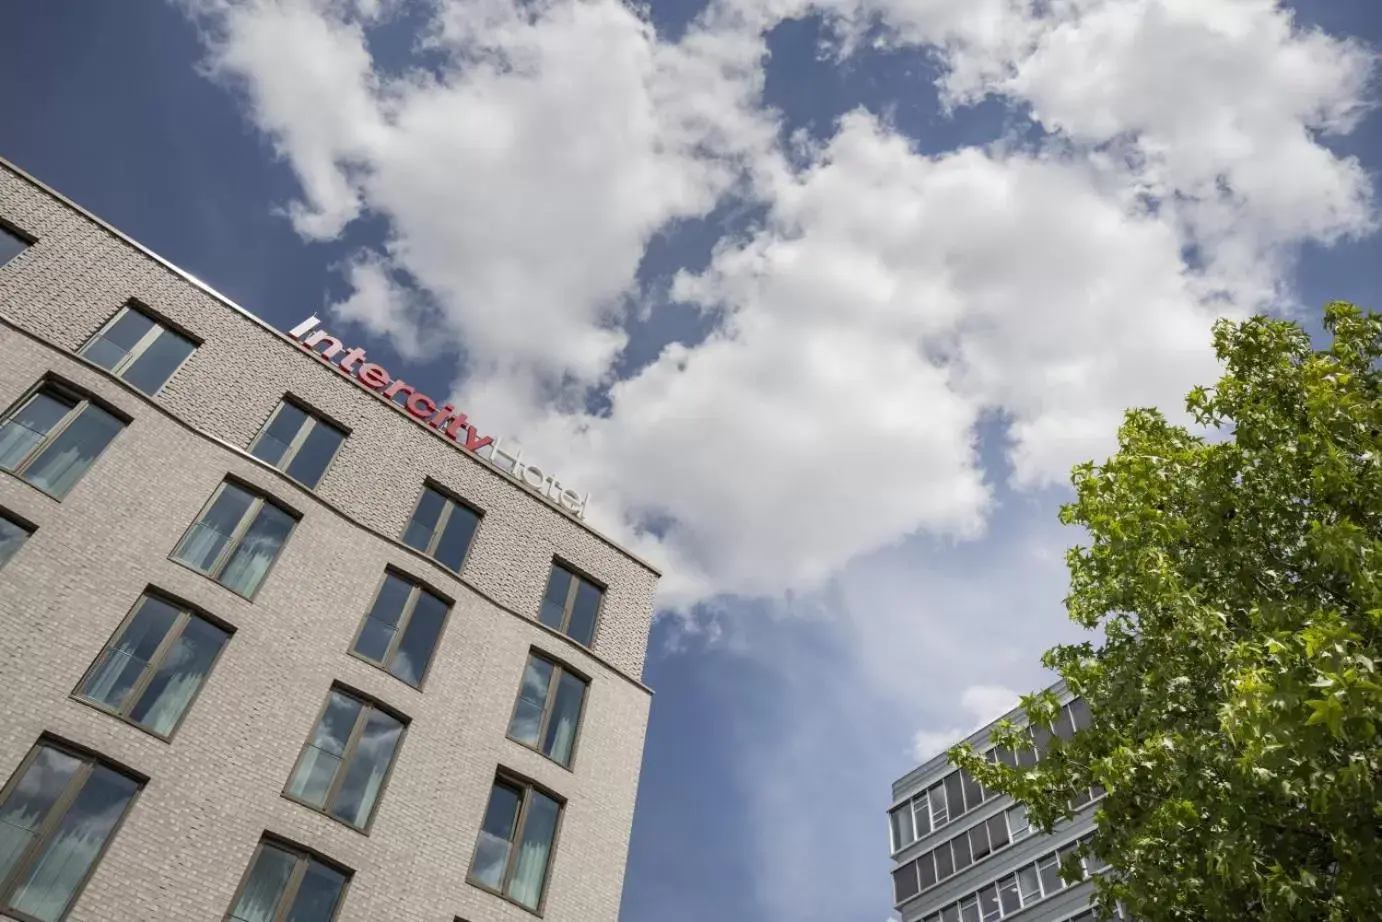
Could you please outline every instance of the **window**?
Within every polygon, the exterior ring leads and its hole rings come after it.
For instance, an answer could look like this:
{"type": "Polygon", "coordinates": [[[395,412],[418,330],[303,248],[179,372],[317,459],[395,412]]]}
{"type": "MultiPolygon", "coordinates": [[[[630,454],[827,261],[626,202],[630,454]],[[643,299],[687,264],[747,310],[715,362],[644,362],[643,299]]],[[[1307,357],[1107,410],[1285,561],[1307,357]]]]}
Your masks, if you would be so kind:
{"type": "Polygon", "coordinates": [[[946,797],[952,814],[952,818],[957,818],[966,811],[964,796],[964,787],[960,772],[952,772],[944,781],[946,797]]]}
{"type": "Polygon", "coordinates": [[[916,861],[921,889],[926,889],[933,886],[937,883],[937,878],[933,852],[928,851],[920,856],[916,861]]]}
{"type": "Polygon", "coordinates": [[[978,897],[975,895],[967,898],[959,904],[961,918],[961,922],[981,922],[978,897]]]}
{"type": "Polygon", "coordinates": [[[1017,873],[1017,878],[1019,893],[1024,907],[1042,898],[1040,883],[1036,865],[1032,864],[1022,867],[1017,873]]]}
{"type": "Polygon", "coordinates": [[[975,863],[990,854],[990,847],[985,823],[981,823],[969,830],[969,837],[972,855],[975,863]]]}
{"type": "Polygon", "coordinates": [[[1026,836],[1030,830],[1030,825],[1027,816],[1025,806],[1020,803],[1007,810],[1007,821],[1011,839],[1016,841],[1026,836]]]}
{"type": "Polygon", "coordinates": [[[951,849],[947,843],[934,850],[937,879],[943,880],[953,875],[955,868],[953,864],[951,849]]]}
{"type": "Polygon", "coordinates": [[[967,834],[963,834],[951,840],[950,845],[953,855],[954,866],[957,871],[962,870],[970,866],[973,862],[970,846],[970,841],[967,834]]]}
{"type": "Polygon", "coordinates": [[[910,802],[889,811],[893,848],[894,852],[912,843],[917,838],[913,824],[913,806],[910,802]]]}
{"type": "Polygon", "coordinates": [[[1064,885],[1059,872],[1059,863],[1056,854],[1051,854],[1045,856],[1038,861],[1037,868],[1044,893],[1048,896],[1059,891],[1064,885]]]}
{"type": "Polygon", "coordinates": [[[923,792],[914,799],[913,806],[913,813],[917,838],[928,834],[932,831],[930,811],[927,792],[923,792]]]}
{"type": "Polygon", "coordinates": [[[231,481],[222,484],[174,551],[172,557],[249,599],[255,594],[295,524],[293,516],[270,501],[231,481]]]}
{"type": "Polygon", "coordinates": [[[1008,915],[1017,912],[1021,907],[1021,901],[1019,897],[1017,879],[1015,875],[1010,875],[998,881],[1000,902],[1004,914],[1008,915]]]}
{"type": "Polygon", "coordinates": [[[569,766],[573,750],[588,682],[537,653],[530,653],[508,730],[509,737],[540,752],[563,766],[569,766]]]}
{"type": "Polygon", "coordinates": [[[57,498],[63,498],[123,427],[124,422],[86,398],[53,382],[45,382],[26,397],[0,421],[0,470],[7,470],[57,498]]]}
{"type": "Polygon", "coordinates": [[[426,554],[451,570],[459,572],[462,568],[479,521],[479,514],[469,507],[450,498],[431,487],[424,487],[422,495],[403,537],[404,543],[426,554]]]}
{"type": "Polygon", "coordinates": [[[427,671],[450,607],[449,603],[415,583],[392,572],[386,572],[383,582],[355,640],[352,650],[354,654],[379,666],[413,687],[419,687],[427,671]]]}
{"type": "Polygon", "coordinates": [[[33,529],[10,518],[0,512],[0,568],[14,555],[29,537],[33,529]]]}
{"type": "Polygon", "coordinates": [[[984,791],[980,783],[974,779],[965,771],[961,770],[959,775],[963,789],[967,809],[973,809],[982,803],[984,799],[984,791]]]}
{"type": "Polygon", "coordinates": [[[918,882],[916,862],[912,861],[893,872],[893,877],[895,892],[895,904],[899,905],[921,892],[918,882]]]}
{"type": "MultiPolygon", "coordinates": [[[[929,789],[927,794],[932,813],[933,828],[939,828],[949,821],[945,792],[943,785],[938,784],[929,789]]],[[[960,815],[958,810],[956,816],[960,815]]]]}
{"type": "Polygon", "coordinates": [[[0,882],[0,909],[35,922],[58,922],[65,917],[100,858],[110,838],[142,783],[88,756],[78,755],[52,743],[42,742],[30,752],[0,797],[0,882]]]}
{"type": "Polygon", "coordinates": [[[230,634],[226,630],[191,612],[155,596],[145,595],[94,663],[76,692],[77,696],[165,739],[172,734],[202,685],[230,634]]]}
{"type": "Polygon", "coordinates": [[[4,265],[31,245],[33,241],[22,236],[2,223],[0,223],[0,266],[4,265]]]}
{"type": "Polygon", "coordinates": [[[225,922],[331,922],[336,916],[350,874],[292,848],[267,840],[260,841],[225,922]]]}
{"type": "Polygon", "coordinates": [[[134,306],[126,305],[80,350],[82,355],[148,395],[155,395],[196,348],[196,344],[185,336],[170,329],[134,306]]]}
{"type": "Polygon", "coordinates": [[[303,749],[286,791],[290,797],[362,830],[368,826],[383,789],[403,733],[403,722],[375,706],[338,689],[333,689],[313,732],[303,749]]]}
{"type": "Polygon", "coordinates": [[[473,883],[504,895],[528,909],[537,912],[542,902],[561,807],[560,803],[534,787],[500,777],[495,781],[477,841],[470,877],[473,883]]]}
{"type": "Polygon", "coordinates": [[[960,922],[960,908],[959,904],[953,904],[944,908],[939,916],[939,922],[960,922]]]}
{"type": "Polygon", "coordinates": [[[561,631],[582,645],[590,646],[594,638],[597,617],[603,594],[602,589],[558,563],[553,563],[546,594],[542,604],[540,618],[542,623],[561,631]]]}
{"type": "Polygon", "coordinates": [[[979,906],[983,922],[991,922],[1001,917],[1002,912],[999,900],[997,884],[992,884],[980,890],[978,894],[979,906]]]}
{"type": "Polygon", "coordinates": [[[316,487],[346,437],[346,433],[334,425],[308,412],[286,398],[278,407],[250,446],[250,454],[272,465],[309,489],[316,487]]]}
{"type": "Polygon", "coordinates": [[[1004,814],[999,814],[990,818],[987,823],[991,848],[996,850],[1009,844],[1008,831],[1004,814]]]}
{"type": "Polygon", "coordinates": [[[1091,723],[1091,713],[1087,702],[1082,698],[1076,698],[1069,703],[1068,707],[1073,725],[1077,731],[1089,727],[1091,723]]]}

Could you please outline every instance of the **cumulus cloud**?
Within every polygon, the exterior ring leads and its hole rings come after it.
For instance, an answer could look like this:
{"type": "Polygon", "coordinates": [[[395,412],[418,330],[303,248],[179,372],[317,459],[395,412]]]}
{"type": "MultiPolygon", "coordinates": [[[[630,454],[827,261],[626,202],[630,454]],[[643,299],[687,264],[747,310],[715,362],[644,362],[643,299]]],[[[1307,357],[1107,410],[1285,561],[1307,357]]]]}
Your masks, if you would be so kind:
{"type": "Polygon", "coordinates": [[[959,725],[943,730],[918,730],[913,738],[912,755],[917,762],[924,762],[937,755],[1009,711],[1018,704],[1019,693],[1002,685],[973,685],[963,689],[959,697],[959,704],[972,720],[969,725],[959,725]]]}

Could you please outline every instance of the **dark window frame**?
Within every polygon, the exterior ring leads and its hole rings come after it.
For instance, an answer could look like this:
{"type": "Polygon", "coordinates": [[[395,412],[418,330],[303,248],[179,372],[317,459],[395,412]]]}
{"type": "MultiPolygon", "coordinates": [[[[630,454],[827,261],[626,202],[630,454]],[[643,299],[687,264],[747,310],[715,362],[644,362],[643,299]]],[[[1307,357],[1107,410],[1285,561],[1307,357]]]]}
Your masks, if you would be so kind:
{"type": "Polygon", "coordinates": [[[20,922],[43,922],[26,913],[5,908],[13,894],[14,885],[23,878],[37,856],[43,849],[98,765],[124,776],[136,784],[136,789],[75,887],[70,901],[56,922],[64,922],[78,903],[86,887],[104,858],[111,843],[115,840],[150,780],[147,774],[137,771],[88,747],[46,732],[38,737],[0,788],[0,804],[5,803],[37,757],[40,748],[51,748],[82,761],[83,765],[74,775],[36,831],[34,838],[4,878],[0,878],[0,914],[20,922]]]}
{"type": "Polygon", "coordinates": [[[293,534],[301,523],[302,514],[262,489],[232,474],[227,474],[218,484],[170,551],[169,560],[207,578],[228,591],[248,601],[253,601],[269,580],[293,534]],[[243,543],[245,535],[253,525],[265,504],[272,505],[292,519],[293,523],[273,559],[251,594],[246,595],[222,582],[221,578],[230,561],[243,543]],[[197,527],[228,485],[232,485],[252,495],[252,502],[240,519],[212,567],[204,570],[175,556],[178,549],[193,529],[197,527]]]}
{"type": "Polygon", "coordinates": [[[392,565],[386,565],[381,577],[347,649],[349,655],[389,675],[397,681],[420,692],[424,690],[447,630],[451,623],[455,600],[438,590],[430,584],[392,565]],[[395,659],[422,594],[427,593],[445,603],[447,610],[435,642],[417,684],[413,685],[393,673],[389,668],[395,659]],[[411,585],[410,593],[383,661],[377,661],[357,651],[357,646],[380,594],[390,575],[411,585]]]}
{"type": "Polygon", "coordinates": [[[231,922],[232,916],[250,881],[264,847],[268,846],[293,855],[296,860],[294,869],[275,909],[272,922],[284,922],[297,894],[310,862],[315,861],[343,875],[345,879],[331,917],[332,922],[338,917],[348,895],[354,874],[353,870],[313,848],[299,844],[266,830],[257,842],[228,906],[221,918],[222,922],[231,922]]]}
{"type": "Polygon", "coordinates": [[[406,715],[373,696],[340,682],[333,682],[316,715],[285,783],[281,796],[290,801],[364,835],[368,835],[386,794],[409,730],[410,720],[406,715]],[[357,825],[331,813],[329,809],[353,766],[363,732],[372,710],[377,710],[401,723],[401,733],[364,825],[357,825]],[[339,762],[320,807],[292,794],[289,790],[307,752],[316,729],[329,709],[333,691],[354,699],[363,706],[348,736],[339,762]]]}
{"type": "Polygon", "coordinates": [[[102,325],[98,327],[76,351],[77,356],[97,367],[102,372],[129,386],[142,395],[151,399],[159,394],[205,343],[203,339],[138,299],[130,298],[120,305],[117,309],[102,325]],[[124,373],[135,364],[165,330],[191,343],[192,348],[153,393],[146,392],[125,378],[124,373]],[[108,369],[87,356],[86,352],[92,344],[129,312],[141,314],[155,325],[127,353],[125,357],[113,367],[108,369]]]}
{"type": "MultiPolygon", "coordinates": [[[[15,555],[28,542],[38,530],[38,526],[26,518],[15,513],[7,507],[0,505],[0,519],[10,523],[26,534],[20,546],[14,551],[15,555]]],[[[13,554],[11,557],[0,561],[0,568],[2,568],[13,559],[13,554]]]]}
{"type": "Polygon", "coordinates": [[[8,260],[0,261],[0,268],[2,268],[20,257],[30,248],[39,243],[39,238],[33,234],[25,230],[6,218],[0,216],[0,231],[20,241],[24,246],[8,260]]]}
{"type": "Polygon", "coordinates": [[[351,434],[350,428],[291,393],[284,393],[245,450],[257,460],[287,477],[294,483],[306,489],[315,491],[332,467],[351,434]],[[316,485],[310,485],[298,480],[288,473],[288,469],[315,427],[324,425],[340,433],[342,440],[335,446],[316,485]],[[269,429],[284,409],[289,404],[305,414],[307,424],[301,425],[277,463],[271,464],[253,454],[256,446],[267,434],[269,429]]]}
{"type": "Polygon", "coordinates": [[[608,584],[591,576],[588,572],[572,564],[567,560],[559,556],[553,556],[549,570],[549,578],[544,587],[542,599],[539,605],[539,623],[561,635],[584,649],[593,651],[598,638],[604,612],[604,607],[608,590],[608,584]],[[588,645],[577,640],[568,633],[577,595],[582,581],[589,584],[599,591],[599,598],[591,630],[591,639],[588,645]],[[545,603],[553,574],[559,568],[566,571],[572,578],[563,607],[562,623],[559,627],[545,624],[541,619],[541,605],[545,603]]]}
{"type": "MultiPolygon", "coordinates": [[[[538,917],[543,917],[568,803],[567,799],[545,786],[519,773],[514,772],[501,766],[494,774],[483,809],[487,814],[494,789],[499,784],[520,790],[521,795],[519,807],[514,820],[513,839],[509,840],[511,848],[499,889],[477,880],[474,875],[474,851],[466,877],[467,883],[538,917]],[[534,790],[557,804],[558,810],[541,886],[541,894],[536,907],[532,909],[508,895],[507,891],[519,858],[521,839],[531,803],[530,795],[534,790]]],[[[479,830],[483,831],[484,817],[482,813],[479,830]]]]}
{"type": "Polygon", "coordinates": [[[126,724],[167,743],[171,743],[209,682],[212,674],[236,632],[234,625],[151,585],[146,587],[104,644],[69,695],[71,699],[117,719],[126,724]],[[176,639],[182,635],[192,618],[198,618],[225,632],[228,636],[208,666],[205,675],[170,731],[165,735],[134,721],[129,713],[135,707],[155,676],[176,639]],[[162,640],[150,658],[139,681],[127,692],[127,702],[122,712],[97,701],[84,697],[80,693],[104,656],[132,622],[141,609],[145,599],[151,597],[179,609],[178,619],[162,640]]]}
{"type": "Polygon", "coordinates": [[[0,414],[0,426],[9,421],[35,398],[46,391],[56,395],[60,401],[76,401],[65,414],[13,468],[0,468],[3,472],[15,477],[42,494],[60,502],[66,497],[67,493],[60,495],[53,493],[34,483],[24,474],[44,453],[83,413],[88,406],[94,406],[121,422],[121,427],[97,456],[93,458],[91,464],[72,485],[67,492],[75,488],[120,435],[133,422],[130,416],[89,391],[49,371],[0,414]]]}
{"type": "Polygon", "coordinates": [[[421,489],[400,537],[400,543],[411,550],[422,555],[447,572],[458,575],[464,573],[475,545],[478,540],[485,515],[482,509],[430,477],[425,477],[421,489]],[[438,559],[435,555],[457,506],[465,508],[475,516],[476,522],[465,552],[458,568],[454,569],[438,559]],[[407,543],[406,538],[427,495],[428,489],[440,495],[446,503],[431,534],[426,549],[419,548],[407,543]]]}
{"type": "MultiPolygon", "coordinates": [[[[592,681],[588,675],[567,665],[564,661],[533,645],[528,652],[528,658],[536,657],[546,661],[554,667],[553,678],[549,685],[537,736],[537,743],[530,745],[512,736],[509,731],[520,702],[523,686],[523,675],[520,676],[519,689],[515,696],[514,706],[510,713],[509,727],[506,727],[506,737],[521,746],[535,752],[562,768],[573,772],[579,748],[592,681]],[[576,721],[570,756],[567,762],[563,763],[542,751],[542,743],[549,726],[562,674],[568,674],[584,683],[585,687],[576,721]]],[[[526,673],[528,659],[525,659],[523,668],[526,673]]]]}

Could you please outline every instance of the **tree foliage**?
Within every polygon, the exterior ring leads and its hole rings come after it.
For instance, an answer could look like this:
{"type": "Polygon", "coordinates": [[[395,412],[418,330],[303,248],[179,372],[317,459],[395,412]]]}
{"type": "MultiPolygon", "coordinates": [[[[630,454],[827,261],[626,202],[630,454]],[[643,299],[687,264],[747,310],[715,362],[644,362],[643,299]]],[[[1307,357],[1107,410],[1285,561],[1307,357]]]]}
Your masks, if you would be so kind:
{"type": "MultiPolygon", "coordinates": [[[[1226,372],[1214,388],[1196,387],[1186,403],[1201,432],[1174,426],[1155,410],[1129,410],[1119,432],[1118,452],[1103,464],[1080,464],[1072,474],[1077,498],[1061,510],[1062,522],[1086,529],[1088,542],[1069,551],[1069,616],[1100,640],[1051,648],[1042,660],[1091,706],[1093,722],[1028,769],[991,764],[963,745],[949,754],[983,783],[1024,801],[1042,829],[1070,816],[1071,793],[1096,783],[1108,791],[1098,807],[1092,846],[1114,869],[1099,879],[1097,903],[1106,913],[1119,901],[1137,920],[1344,920],[1382,919],[1382,679],[1382,373],[1382,318],[1337,301],[1324,309],[1328,347],[1317,350],[1298,324],[1262,318],[1216,324],[1213,343],[1226,372]]],[[[1049,726],[1057,702],[1043,691],[1022,699],[1030,724],[1049,726]]],[[[1017,748],[1023,736],[1007,722],[994,731],[993,743],[1017,748]]]]}

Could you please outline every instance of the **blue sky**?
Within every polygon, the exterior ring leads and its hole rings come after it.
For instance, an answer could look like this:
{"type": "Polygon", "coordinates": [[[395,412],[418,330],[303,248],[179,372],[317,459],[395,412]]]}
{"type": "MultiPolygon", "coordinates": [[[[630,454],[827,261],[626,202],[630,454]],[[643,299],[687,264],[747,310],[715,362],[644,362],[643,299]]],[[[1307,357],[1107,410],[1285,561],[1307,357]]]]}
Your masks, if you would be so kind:
{"type": "Polygon", "coordinates": [[[1008,0],[657,0],[647,22],[613,0],[514,4],[506,0],[282,0],[117,4],[54,0],[0,8],[0,78],[17,92],[0,94],[0,153],[283,329],[317,311],[432,393],[452,391],[476,417],[591,487],[596,523],[663,565],[669,573],[646,676],[656,693],[622,915],[623,922],[880,922],[890,914],[885,811],[890,783],[927,751],[1003,710],[1013,693],[1043,684],[1039,651],[1076,633],[1063,617],[1063,548],[1078,539],[1054,521],[1070,464],[1108,452],[1122,407],[1153,403],[1176,413],[1185,390],[1214,376],[1207,335],[1212,318],[1262,311],[1312,317],[1329,297],[1374,304],[1382,283],[1374,195],[1382,141],[1374,50],[1382,44],[1382,11],[1370,0],[1078,0],[1040,5],[1008,0]]]}

